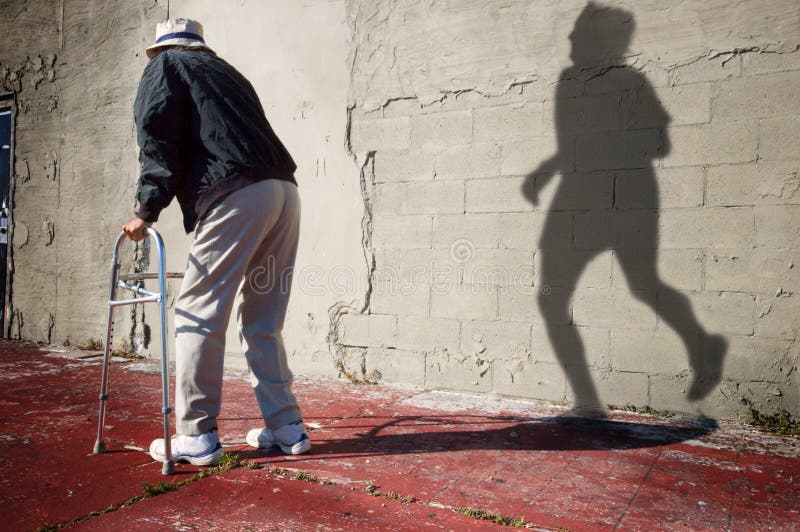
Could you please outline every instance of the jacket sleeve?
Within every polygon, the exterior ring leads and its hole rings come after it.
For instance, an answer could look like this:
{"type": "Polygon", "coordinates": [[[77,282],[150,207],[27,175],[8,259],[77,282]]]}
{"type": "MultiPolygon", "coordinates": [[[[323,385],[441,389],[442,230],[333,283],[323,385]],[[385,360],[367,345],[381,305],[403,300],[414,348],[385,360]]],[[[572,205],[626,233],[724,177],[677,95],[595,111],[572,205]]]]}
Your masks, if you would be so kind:
{"type": "Polygon", "coordinates": [[[137,129],[141,168],[136,195],[139,205],[137,216],[149,222],[156,221],[161,210],[168,206],[177,192],[184,174],[183,141],[182,128],[187,118],[184,112],[186,96],[185,89],[178,73],[168,63],[168,54],[161,53],[149,62],[142,76],[134,106],[134,113],[137,129]]]}

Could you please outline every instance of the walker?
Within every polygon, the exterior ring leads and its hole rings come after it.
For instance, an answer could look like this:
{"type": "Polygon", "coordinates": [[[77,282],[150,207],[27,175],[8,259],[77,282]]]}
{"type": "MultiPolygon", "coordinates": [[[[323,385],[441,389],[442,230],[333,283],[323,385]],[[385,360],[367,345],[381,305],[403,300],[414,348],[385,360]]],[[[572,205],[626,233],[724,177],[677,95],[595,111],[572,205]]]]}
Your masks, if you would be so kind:
{"type": "Polygon", "coordinates": [[[120,233],[115,242],[113,254],[110,281],[110,295],[108,303],[107,326],[105,341],[99,399],[99,414],[97,436],[93,453],[100,454],[106,451],[103,435],[107,401],[109,397],[108,390],[108,377],[111,355],[111,344],[113,332],[113,312],[116,307],[133,304],[154,302],[159,303],[161,323],[161,365],[162,387],[162,409],[166,459],[162,468],[162,475],[174,475],[174,463],[172,458],[169,416],[172,411],[169,395],[169,374],[167,348],[167,329],[166,278],[183,278],[183,273],[166,273],[165,267],[164,243],[159,233],[149,226],[145,232],[155,240],[158,256],[158,273],[135,273],[119,275],[119,248],[126,236],[124,232],[120,233]],[[159,285],[158,292],[153,292],[145,289],[142,282],[147,279],[158,279],[159,285]],[[122,288],[140,296],[129,299],[115,299],[117,288],[122,288]]]}

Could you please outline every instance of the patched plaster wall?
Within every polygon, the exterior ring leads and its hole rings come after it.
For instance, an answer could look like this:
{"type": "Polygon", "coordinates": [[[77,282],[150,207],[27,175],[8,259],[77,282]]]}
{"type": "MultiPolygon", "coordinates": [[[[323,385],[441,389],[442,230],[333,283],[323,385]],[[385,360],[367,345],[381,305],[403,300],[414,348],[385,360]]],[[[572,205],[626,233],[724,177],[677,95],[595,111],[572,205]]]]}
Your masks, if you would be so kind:
{"type": "MultiPolygon", "coordinates": [[[[32,0],[5,2],[0,23],[0,82],[3,90],[17,92],[15,161],[12,191],[14,200],[11,303],[7,332],[11,337],[58,343],[69,341],[76,345],[103,336],[111,241],[120,227],[120,218],[133,209],[132,184],[136,181],[137,155],[131,111],[138,76],[145,63],[142,46],[149,37],[145,30],[166,15],[166,3],[110,1],[58,2],[32,0]]],[[[117,321],[121,341],[128,340],[132,312],[122,312],[117,321]]],[[[126,258],[133,259],[134,249],[126,249],[126,258]]]]}
{"type": "MultiPolygon", "coordinates": [[[[800,247],[799,158],[795,147],[800,129],[800,9],[792,1],[709,1],[602,3],[626,10],[635,28],[627,51],[620,57],[599,55],[574,66],[571,36],[586,44],[612,38],[602,32],[573,34],[585,2],[540,0],[323,0],[220,3],[188,0],[127,2],[15,0],[4,4],[0,28],[0,84],[17,93],[11,337],[77,344],[103,337],[108,263],[113,236],[131,213],[138,169],[132,103],[157,21],[187,15],[203,21],[209,43],[253,82],[273,126],[297,160],[303,211],[301,246],[285,334],[295,373],[532,398],[571,404],[577,366],[585,368],[602,401],[735,418],[751,403],[761,410],[798,412],[797,331],[800,247]],[[686,349],[708,352],[708,345],[690,319],[728,342],[722,382],[703,402],[686,399],[692,369],[686,349]],[[620,254],[645,257],[655,247],[660,286],[645,276],[648,261],[627,260],[624,274],[620,254]],[[576,333],[586,359],[569,358],[576,333]],[[543,275],[543,260],[564,266],[543,275]],[[526,182],[537,204],[521,194],[526,182]],[[545,164],[558,152],[558,168],[545,164]]],[[[155,308],[121,312],[115,336],[155,356],[155,308]]],[[[167,241],[169,270],[182,270],[190,239],[182,232],[177,205],[170,206],[156,225],[167,241]]],[[[124,249],[126,263],[146,267],[153,257],[143,245],[124,249]]],[[[228,365],[243,365],[234,329],[228,336],[228,365]]]]}
{"type": "MultiPolygon", "coordinates": [[[[15,222],[18,238],[13,239],[15,272],[10,336],[57,343],[83,344],[104,338],[109,260],[113,241],[121,225],[133,214],[138,151],[131,107],[146,59],[143,49],[153,41],[157,21],[184,16],[202,21],[209,44],[253,82],[271,123],[297,162],[303,212],[300,250],[285,335],[293,368],[304,375],[337,376],[328,340],[330,308],[347,301],[360,306],[367,275],[361,244],[363,205],[357,167],[345,148],[348,115],[349,63],[349,35],[344,1],[316,0],[302,3],[245,1],[224,5],[209,1],[91,2],[42,2],[18,0],[4,7],[1,61],[3,89],[17,91],[18,102],[15,222]]],[[[115,321],[115,347],[129,341],[139,353],[158,357],[159,335],[156,306],[121,308],[115,321]]],[[[163,212],[155,227],[165,239],[168,271],[182,271],[192,237],[184,234],[179,208],[175,202],[163,212]]],[[[146,243],[123,248],[123,268],[154,269],[156,252],[146,243]]],[[[227,364],[241,368],[244,363],[233,317],[228,337],[227,364]]],[[[179,284],[173,281],[168,286],[170,307],[179,284]]]]}

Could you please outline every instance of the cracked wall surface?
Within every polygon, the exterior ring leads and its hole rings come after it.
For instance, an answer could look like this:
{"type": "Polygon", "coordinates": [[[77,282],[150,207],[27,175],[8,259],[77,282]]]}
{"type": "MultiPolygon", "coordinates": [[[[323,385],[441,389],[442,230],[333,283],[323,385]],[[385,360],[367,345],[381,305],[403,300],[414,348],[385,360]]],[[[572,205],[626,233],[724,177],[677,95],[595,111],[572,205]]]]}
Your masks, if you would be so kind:
{"type": "MultiPolygon", "coordinates": [[[[6,1],[0,27],[0,84],[17,93],[11,337],[76,344],[103,337],[110,247],[119,227],[131,214],[138,164],[131,105],[157,20],[187,15],[203,21],[210,46],[252,80],[272,124],[297,161],[303,212],[300,249],[284,336],[295,373],[549,400],[571,404],[581,366],[603,402],[735,417],[749,407],[799,413],[797,330],[800,246],[800,158],[795,147],[800,128],[800,8],[790,1],[706,1],[602,3],[626,10],[633,35],[624,55],[610,53],[619,34],[602,16],[594,34],[574,30],[586,3],[570,0],[310,0],[302,3],[241,1],[222,10],[212,1],[6,1]],[[695,322],[728,342],[722,381],[703,402],[687,400],[693,369],[688,352],[710,353],[714,343],[693,329],[695,322]],[[597,44],[580,64],[572,57],[572,38],[597,44]],[[652,255],[662,285],[646,276],[652,255]],[[566,348],[578,335],[583,357],[566,348]]],[[[159,343],[155,308],[120,313],[117,338],[150,355],[159,343]]],[[[191,238],[183,234],[177,205],[171,205],[156,224],[168,247],[168,270],[182,271],[191,238]]],[[[127,267],[147,268],[153,251],[141,246],[124,251],[127,267]]],[[[244,365],[234,326],[228,334],[228,365],[244,365]]]]}
{"type": "Polygon", "coordinates": [[[349,0],[348,19],[353,37],[348,147],[356,161],[370,161],[372,186],[363,189],[369,239],[363,245],[372,274],[365,309],[347,309],[335,324],[335,349],[351,355],[349,373],[376,376],[386,382],[574,403],[589,380],[603,403],[636,405],[725,417],[739,416],[749,408],[798,412],[798,277],[800,210],[796,196],[800,158],[792,140],[800,135],[800,6],[788,1],[597,3],[622,9],[581,18],[586,2],[523,1],[349,0]],[[693,374],[706,371],[723,340],[728,344],[720,383],[701,401],[688,400],[693,374]],[[614,23],[633,32],[629,47],[616,41],[623,32],[614,23]]]}

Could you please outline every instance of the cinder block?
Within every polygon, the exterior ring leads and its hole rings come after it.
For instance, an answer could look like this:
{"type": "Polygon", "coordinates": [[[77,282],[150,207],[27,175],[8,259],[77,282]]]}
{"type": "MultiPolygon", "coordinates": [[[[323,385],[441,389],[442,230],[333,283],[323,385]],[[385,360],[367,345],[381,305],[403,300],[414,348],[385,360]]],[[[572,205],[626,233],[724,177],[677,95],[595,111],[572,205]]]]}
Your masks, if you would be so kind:
{"type": "Polygon", "coordinates": [[[381,349],[371,348],[366,351],[365,366],[367,374],[376,370],[380,373],[382,382],[402,384],[420,387],[425,387],[425,353],[393,349],[381,349]]]}
{"type": "Polygon", "coordinates": [[[500,214],[500,247],[508,249],[532,249],[536,247],[544,249],[571,247],[573,242],[573,217],[572,213],[552,212],[533,212],[529,213],[500,214]],[[547,223],[547,233],[542,233],[547,223]]]}
{"type": "Polygon", "coordinates": [[[641,372],[625,372],[610,370],[590,369],[590,373],[602,402],[607,404],[620,405],[630,404],[640,406],[648,404],[648,374],[641,372]]]}
{"type": "Polygon", "coordinates": [[[497,248],[500,237],[499,220],[500,214],[465,214],[463,215],[444,215],[436,216],[433,221],[433,247],[450,249],[461,241],[467,241],[473,248],[497,248]]]}
{"type": "Polygon", "coordinates": [[[407,185],[403,206],[404,213],[413,214],[434,213],[432,214],[460,213],[464,212],[464,183],[459,181],[445,182],[421,183],[407,185]]]}
{"type": "Polygon", "coordinates": [[[542,104],[531,102],[522,107],[494,107],[475,110],[474,136],[475,142],[499,142],[518,141],[522,139],[530,139],[542,136],[542,104]]]}
{"type": "Polygon", "coordinates": [[[643,290],[630,291],[626,290],[617,290],[591,289],[588,288],[577,290],[573,298],[573,321],[577,326],[598,327],[613,329],[656,329],[656,313],[651,309],[655,306],[656,296],[655,291],[643,290]]]}
{"type": "Polygon", "coordinates": [[[659,247],[685,249],[708,248],[722,249],[731,248],[745,248],[753,246],[756,241],[755,218],[754,210],[749,207],[725,208],[708,207],[693,209],[668,209],[661,212],[659,219],[659,247]]]}
{"type": "MultiPolygon", "coordinates": [[[[533,252],[517,250],[477,249],[469,260],[464,260],[461,264],[463,271],[463,283],[470,285],[496,287],[504,287],[519,286],[532,287],[534,282],[533,252]]],[[[456,255],[455,259],[460,260],[456,255]]]]}
{"type": "Polygon", "coordinates": [[[688,207],[698,207],[703,205],[704,179],[702,167],[684,167],[680,168],[662,168],[657,170],[655,180],[652,170],[634,170],[617,172],[615,182],[614,206],[619,209],[662,209],[688,207]]]}
{"type": "Polygon", "coordinates": [[[600,210],[574,214],[573,245],[578,250],[595,250],[616,249],[619,243],[618,226],[617,219],[620,214],[607,210],[600,210]]]}
{"type": "Polygon", "coordinates": [[[497,289],[493,287],[473,285],[459,285],[445,290],[439,290],[431,295],[431,317],[438,318],[473,319],[491,320],[497,318],[498,308],[498,298],[497,289]]]}
{"type": "Polygon", "coordinates": [[[785,292],[800,294],[800,251],[788,250],[774,250],[763,248],[754,249],[716,250],[708,255],[705,270],[705,289],[713,291],[726,291],[756,293],[766,295],[773,295],[785,292]]]}
{"type": "Polygon", "coordinates": [[[539,205],[550,211],[565,211],[607,209],[612,208],[614,199],[614,172],[594,172],[590,173],[570,173],[562,175],[557,183],[551,183],[554,179],[547,179],[537,175],[535,182],[535,190],[539,200],[539,205]]]}
{"type": "Polygon", "coordinates": [[[647,168],[659,157],[662,143],[660,129],[642,129],[626,131],[612,131],[593,133],[582,133],[577,136],[576,145],[576,170],[580,172],[600,170],[647,168]]]}
{"type": "Polygon", "coordinates": [[[701,59],[688,64],[675,67],[669,71],[669,80],[671,85],[679,85],[722,80],[741,76],[741,56],[734,56],[736,57],[714,58],[706,60],[701,59]]]}
{"type": "Polygon", "coordinates": [[[483,358],[495,361],[499,359],[520,359],[525,358],[531,353],[531,325],[526,323],[495,321],[466,321],[462,323],[461,352],[469,354],[473,353],[483,358]]]}
{"type": "MultiPolygon", "coordinates": [[[[796,90],[800,82],[800,72],[788,72],[749,77],[724,81],[719,83],[717,93],[714,99],[712,112],[715,121],[737,121],[760,118],[783,116],[791,109],[796,110],[800,108],[800,91],[796,90]]],[[[730,127],[743,127],[734,124],[730,127]]]]}
{"type": "Polygon", "coordinates": [[[742,56],[742,73],[745,77],[767,73],[793,71],[800,70],[800,54],[793,52],[785,53],[768,53],[746,54],[742,56]]]}
{"type": "Polygon", "coordinates": [[[623,97],[621,91],[609,94],[581,96],[546,101],[544,105],[544,113],[543,128],[545,132],[556,131],[559,136],[574,134],[581,134],[600,131],[620,131],[623,126],[623,97]],[[557,116],[558,123],[555,122],[557,116]]]}
{"type": "Polygon", "coordinates": [[[658,234],[657,226],[659,211],[643,209],[613,211],[609,210],[599,210],[576,213],[574,217],[574,247],[578,249],[595,250],[615,249],[626,250],[636,250],[655,249],[659,244],[657,240],[658,234]]]}
{"type": "Polygon", "coordinates": [[[416,284],[381,282],[374,283],[370,301],[370,310],[377,314],[386,314],[404,316],[428,317],[430,304],[430,286],[422,284],[416,284]]]}
{"type": "Polygon", "coordinates": [[[567,146],[558,146],[558,139],[554,136],[542,136],[519,142],[508,142],[501,145],[500,174],[505,176],[524,175],[537,171],[540,165],[558,153],[560,157],[570,169],[574,166],[574,143],[570,142],[567,146]]]}
{"type": "Polygon", "coordinates": [[[775,205],[800,204],[800,164],[796,161],[777,162],[759,161],[760,162],[738,165],[724,165],[707,168],[706,204],[712,206],[775,205]]]}
{"type": "Polygon", "coordinates": [[[741,122],[733,124],[711,124],[670,127],[666,132],[671,148],[667,155],[663,159],[663,165],[667,167],[709,165],[751,162],[756,159],[759,143],[755,129],[751,123],[741,122]]]}
{"type": "Polygon", "coordinates": [[[571,307],[567,293],[564,288],[547,286],[523,287],[516,286],[511,289],[499,292],[499,315],[501,320],[524,322],[539,324],[543,324],[546,319],[553,321],[553,325],[565,325],[571,323],[571,307]],[[540,293],[545,294],[540,300],[539,296],[540,293]]]}
{"type": "MultiPolygon", "coordinates": [[[[649,380],[649,399],[648,406],[658,410],[699,415],[701,411],[707,415],[714,415],[707,412],[709,403],[715,400],[711,397],[707,398],[701,405],[688,401],[686,394],[691,384],[691,375],[650,375],[649,380]],[[700,405],[700,411],[697,410],[700,405]]],[[[727,398],[727,403],[732,403],[729,397],[736,397],[735,392],[727,398]]],[[[711,395],[716,396],[719,392],[715,390],[711,395]]]]}
{"type": "Polygon", "coordinates": [[[728,336],[729,344],[723,367],[723,378],[742,381],[786,382],[795,371],[797,362],[792,353],[793,342],[787,339],[755,337],[728,336]]]}
{"type": "Polygon", "coordinates": [[[375,251],[376,266],[373,276],[375,282],[395,284],[400,287],[410,287],[418,285],[435,285],[436,288],[457,286],[463,279],[463,267],[451,257],[449,250],[441,249],[406,249],[396,248],[375,251]]]}
{"type": "Polygon", "coordinates": [[[533,330],[533,357],[535,361],[552,364],[579,365],[586,365],[596,368],[610,368],[609,345],[609,329],[594,327],[579,327],[572,325],[564,325],[554,326],[551,330],[543,324],[537,324],[533,330]],[[583,347],[583,353],[581,357],[571,346],[571,341],[577,335],[583,347]]]}
{"type": "Polygon", "coordinates": [[[473,116],[471,111],[455,111],[449,112],[418,115],[411,118],[411,142],[413,146],[430,149],[469,144],[472,140],[473,116]]]}
{"type": "Polygon", "coordinates": [[[373,215],[372,245],[377,249],[396,248],[408,249],[419,248],[430,248],[432,241],[432,231],[433,217],[421,215],[409,216],[387,216],[380,214],[373,215]]]}
{"type": "Polygon", "coordinates": [[[521,212],[532,211],[533,207],[522,194],[521,187],[525,178],[507,177],[480,179],[466,181],[466,197],[465,204],[466,212],[521,212]]]}
{"type": "Polygon", "coordinates": [[[755,330],[759,338],[780,338],[793,340],[798,337],[798,316],[800,316],[800,294],[796,295],[786,292],[756,296],[756,323],[755,330]]]}
{"type": "Polygon", "coordinates": [[[411,136],[411,125],[409,117],[395,117],[392,118],[354,119],[351,125],[350,143],[353,151],[358,152],[366,152],[376,150],[401,150],[409,148],[411,136]]]}
{"type": "Polygon", "coordinates": [[[426,355],[426,387],[431,388],[448,389],[472,392],[489,392],[492,387],[492,365],[490,361],[472,354],[451,353],[445,350],[438,350],[426,355]]]}
{"type": "Polygon", "coordinates": [[[759,157],[763,159],[772,160],[798,159],[796,138],[800,137],[800,116],[795,115],[786,117],[761,120],[759,124],[759,157]]]}
{"type": "Polygon", "coordinates": [[[594,250],[577,250],[566,247],[562,249],[548,249],[535,252],[535,268],[537,279],[537,284],[566,288],[573,287],[606,288],[611,287],[613,255],[611,251],[605,250],[599,252],[594,250]],[[544,260],[556,266],[550,268],[548,272],[544,272],[543,265],[544,260]]]}
{"type": "Polygon", "coordinates": [[[495,177],[499,175],[501,162],[500,155],[500,148],[495,144],[475,144],[468,146],[461,146],[448,148],[435,155],[435,171],[437,180],[495,177]]]}
{"type": "Polygon", "coordinates": [[[397,343],[397,316],[373,314],[369,315],[347,314],[341,317],[341,343],[349,346],[372,347],[395,347],[397,343]]]}
{"type": "Polygon", "coordinates": [[[459,320],[439,319],[431,319],[411,317],[401,317],[398,321],[398,346],[403,349],[414,351],[432,351],[436,349],[445,349],[450,352],[458,352],[460,343],[460,324],[459,320]]]}
{"type": "Polygon", "coordinates": [[[665,285],[675,289],[700,291],[703,287],[704,251],[697,249],[672,249],[666,248],[657,250],[656,257],[656,268],[658,279],[652,278],[649,274],[653,267],[651,255],[647,253],[638,254],[634,252],[623,255],[628,264],[624,265],[620,262],[619,256],[615,253],[616,260],[613,270],[613,287],[621,289],[654,289],[658,287],[656,281],[660,280],[665,285]]]}
{"type": "Polygon", "coordinates": [[[725,379],[703,400],[699,402],[691,402],[686,398],[686,394],[691,384],[692,376],[689,374],[677,376],[655,375],[650,376],[650,406],[655,409],[689,414],[696,417],[703,416],[722,419],[736,419],[744,413],[743,405],[740,400],[741,394],[740,384],[736,381],[725,379]]]}
{"type": "Polygon", "coordinates": [[[564,373],[559,365],[532,361],[529,357],[520,359],[500,360],[494,362],[494,392],[503,395],[550,401],[563,404],[565,400],[566,387],[564,373]]]}
{"type": "Polygon", "coordinates": [[[795,382],[773,383],[765,382],[752,381],[741,383],[738,388],[738,396],[748,401],[752,407],[761,412],[775,412],[786,409],[794,418],[800,410],[800,389],[795,382]]]}
{"type": "MultiPolygon", "coordinates": [[[[659,295],[659,314],[665,313],[674,316],[679,330],[694,331],[697,323],[710,334],[753,335],[754,327],[755,299],[751,294],[732,292],[664,292],[659,295]],[[687,311],[685,305],[687,300],[692,312],[687,311]]],[[[659,317],[659,328],[668,328],[672,325],[666,323],[663,317],[659,317]]]]}
{"type": "MultiPolygon", "coordinates": [[[[674,331],[665,329],[647,330],[618,330],[611,330],[611,344],[610,353],[612,369],[619,371],[651,374],[675,375],[688,372],[690,369],[688,352],[680,336],[674,331]]],[[[692,349],[699,349],[699,336],[694,335],[692,339],[692,349]]]]}
{"type": "Polygon", "coordinates": [[[391,215],[396,216],[402,214],[403,204],[405,197],[405,193],[406,183],[376,183],[371,199],[372,203],[373,212],[385,216],[391,215]]]}
{"type": "Polygon", "coordinates": [[[711,83],[697,83],[690,85],[670,86],[657,88],[654,92],[649,88],[639,90],[626,110],[626,128],[666,127],[663,112],[668,114],[668,123],[674,126],[692,124],[708,123],[711,119],[711,83]]]}
{"type": "Polygon", "coordinates": [[[374,165],[375,178],[376,182],[398,182],[409,181],[432,180],[434,176],[433,164],[434,160],[432,155],[419,150],[410,151],[382,150],[376,153],[374,165]]]}
{"type": "Polygon", "coordinates": [[[755,240],[757,246],[778,249],[800,249],[800,204],[791,206],[764,206],[755,208],[755,240]]]}

